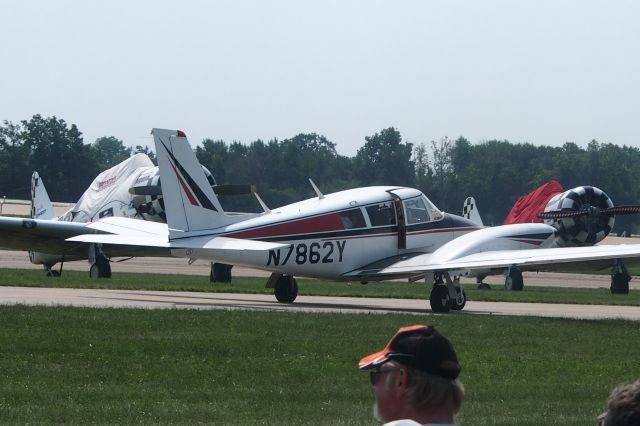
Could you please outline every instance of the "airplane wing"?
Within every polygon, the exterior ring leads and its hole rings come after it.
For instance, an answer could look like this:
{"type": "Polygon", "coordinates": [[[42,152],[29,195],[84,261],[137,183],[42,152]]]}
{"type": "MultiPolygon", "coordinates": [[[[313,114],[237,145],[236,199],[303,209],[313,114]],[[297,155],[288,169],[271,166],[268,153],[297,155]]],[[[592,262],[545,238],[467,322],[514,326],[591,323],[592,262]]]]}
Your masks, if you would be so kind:
{"type": "Polygon", "coordinates": [[[56,252],[65,253],[71,251],[79,245],[75,243],[66,242],[65,239],[76,235],[99,232],[102,231],[88,229],[85,224],[53,220],[44,220],[23,218],[7,217],[0,217],[0,247],[4,249],[19,250],[29,250],[47,252],[56,252]]]}
{"type": "Polygon", "coordinates": [[[542,269],[546,270],[579,264],[587,268],[599,269],[611,265],[614,259],[624,259],[633,262],[640,262],[640,244],[630,244],[628,245],[602,245],[582,247],[513,250],[504,250],[486,251],[456,258],[444,259],[434,253],[407,255],[402,258],[390,259],[363,267],[345,274],[345,277],[352,276],[385,277],[391,276],[406,277],[428,272],[485,269],[500,269],[517,266],[524,270],[542,269]]]}
{"type": "Polygon", "coordinates": [[[81,223],[64,221],[6,217],[0,217],[0,249],[26,250],[65,255],[86,255],[86,243],[91,242],[99,243],[99,237],[106,237],[109,241],[110,247],[105,249],[105,253],[111,256],[132,256],[136,255],[157,256],[169,256],[168,243],[163,247],[161,243],[163,238],[166,243],[168,233],[166,225],[158,223],[126,218],[115,217],[105,218],[99,221],[90,223],[81,223]],[[90,236],[94,237],[96,241],[88,241],[90,236]],[[144,244],[133,244],[134,241],[144,242],[144,244]],[[73,238],[83,236],[86,240],[73,238]]]}

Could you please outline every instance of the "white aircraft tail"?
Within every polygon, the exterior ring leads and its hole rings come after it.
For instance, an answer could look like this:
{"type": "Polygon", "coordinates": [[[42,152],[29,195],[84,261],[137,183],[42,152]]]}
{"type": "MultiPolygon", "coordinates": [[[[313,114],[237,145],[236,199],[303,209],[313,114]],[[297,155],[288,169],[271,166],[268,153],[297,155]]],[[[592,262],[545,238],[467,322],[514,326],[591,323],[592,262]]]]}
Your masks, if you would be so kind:
{"type": "Polygon", "coordinates": [[[474,197],[467,197],[463,204],[463,217],[464,217],[472,221],[481,226],[484,226],[478,210],[476,204],[474,197]]]}
{"type": "Polygon", "coordinates": [[[31,180],[31,217],[37,219],[43,219],[48,220],[57,218],[52,204],[46,189],[42,180],[37,172],[33,172],[31,180]]]}
{"type": "Polygon", "coordinates": [[[185,236],[185,232],[199,231],[216,228],[233,222],[224,212],[215,194],[184,133],[180,131],[154,128],[152,132],[154,139],[160,175],[161,185],[170,239],[185,236]]]}

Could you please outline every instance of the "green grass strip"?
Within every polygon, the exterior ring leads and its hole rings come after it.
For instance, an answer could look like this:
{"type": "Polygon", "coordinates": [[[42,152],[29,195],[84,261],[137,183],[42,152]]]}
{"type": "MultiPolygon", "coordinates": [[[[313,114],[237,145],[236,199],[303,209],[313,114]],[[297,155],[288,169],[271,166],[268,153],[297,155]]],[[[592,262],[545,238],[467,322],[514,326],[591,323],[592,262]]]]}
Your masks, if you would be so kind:
{"type": "MultiPolygon", "coordinates": [[[[54,278],[46,277],[43,270],[0,269],[0,285],[48,287],[120,289],[247,293],[258,294],[272,294],[274,290],[265,288],[266,278],[234,277],[232,283],[211,283],[207,276],[155,274],[127,273],[116,273],[109,279],[90,279],[87,272],[73,271],[64,271],[61,277],[54,278]]],[[[640,290],[631,290],[628,295],[611,295],[608,288],[577,288],[525,286],[523,291],[507,291],[501,286],[495,286],[490,290],[478,290],[476,284],[469,284],[464,286],[468,299],[476,301],[493,301],[615,305],[640,306],[640,290]]],[[[367,297],[428,299],[431,286],[421,282],[412,283],[404,282],[372,282],[368,284],[336,282],[308,279],[298,279],[300,295],[367,297]]]]}
{"type": "Polygon", "coordinates": [[[144,310],[0,306],[0,424],[247,424],[372,425],[371,410],[373,395],[366,374],[357,369],[358,358],[382,347],[399,326],[420,322],[431,323],[452,339],[464,368],[460,377],[468,390],[460,425],[594,425],[596,415],[604,410],[607,394],[616,383],[638,378],[639,323],[620,321],[594,321],[476,316],[312,314],[236,311],[144,310]]]}

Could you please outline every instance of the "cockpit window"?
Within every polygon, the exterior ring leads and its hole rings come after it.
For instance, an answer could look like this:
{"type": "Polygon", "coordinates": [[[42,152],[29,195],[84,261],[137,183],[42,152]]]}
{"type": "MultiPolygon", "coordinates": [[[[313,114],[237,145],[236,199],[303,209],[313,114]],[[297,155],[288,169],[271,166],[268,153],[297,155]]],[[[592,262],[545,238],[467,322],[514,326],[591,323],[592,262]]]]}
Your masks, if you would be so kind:
{"type": "Polygon", "coordinates": [[[367,207],[366,210],[370,220],[372,226],[383,226],[394,225],[396,222],[396,218],[395,213],[392,202],[387,202],[367,207]]]}
{"type": "Polygon", "coordinates": [[[404,201],[404,204],[406,219],[408,225],[420,223],[425,223],[430,221],[430,216],[426,205],[422,197],[412,199],[404,201]]]}
{"type": "Polygon", "coordinates": [[[428,222],[432,220],[437,220],[442,219],[443,215],[424,195],[413,199],[403,200],[406,218],[406,222],[408,225],[428,222]]]}
{"type": "Polygon", "coordinates": [[[346,211],[340,212],[340,218],[343,225],[345,229],[362,228],[366,226],[364,216],[360,208],[348,210],[346,211]]]}
{"type": "Polygon", "coordinates": [[[427,209],[430,214],[432,220],[435,221],[442,219],[444,217],[444,213],[439,210],[423,193],[422,198],[425,203],[427,209]]]}

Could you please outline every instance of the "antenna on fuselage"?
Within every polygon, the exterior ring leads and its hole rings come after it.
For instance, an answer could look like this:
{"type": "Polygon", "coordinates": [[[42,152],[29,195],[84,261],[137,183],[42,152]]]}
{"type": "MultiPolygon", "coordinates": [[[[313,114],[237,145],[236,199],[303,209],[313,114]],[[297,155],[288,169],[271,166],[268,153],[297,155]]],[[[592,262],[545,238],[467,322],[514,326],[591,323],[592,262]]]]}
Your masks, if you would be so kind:
{"type": "Polygon", "coordinates": [[[271,211],[258,194],[257,192],[254,192],[254,194],[264,211],[264,213],[270,213],[271,211]]]}
{"type": "Polygon", "coordinates": [[[324,195],[315,184],[312,180],[313,179],[309,178],[309,181],[311,184],[319,199],[323,199],[324,197],[324,195]]]}

